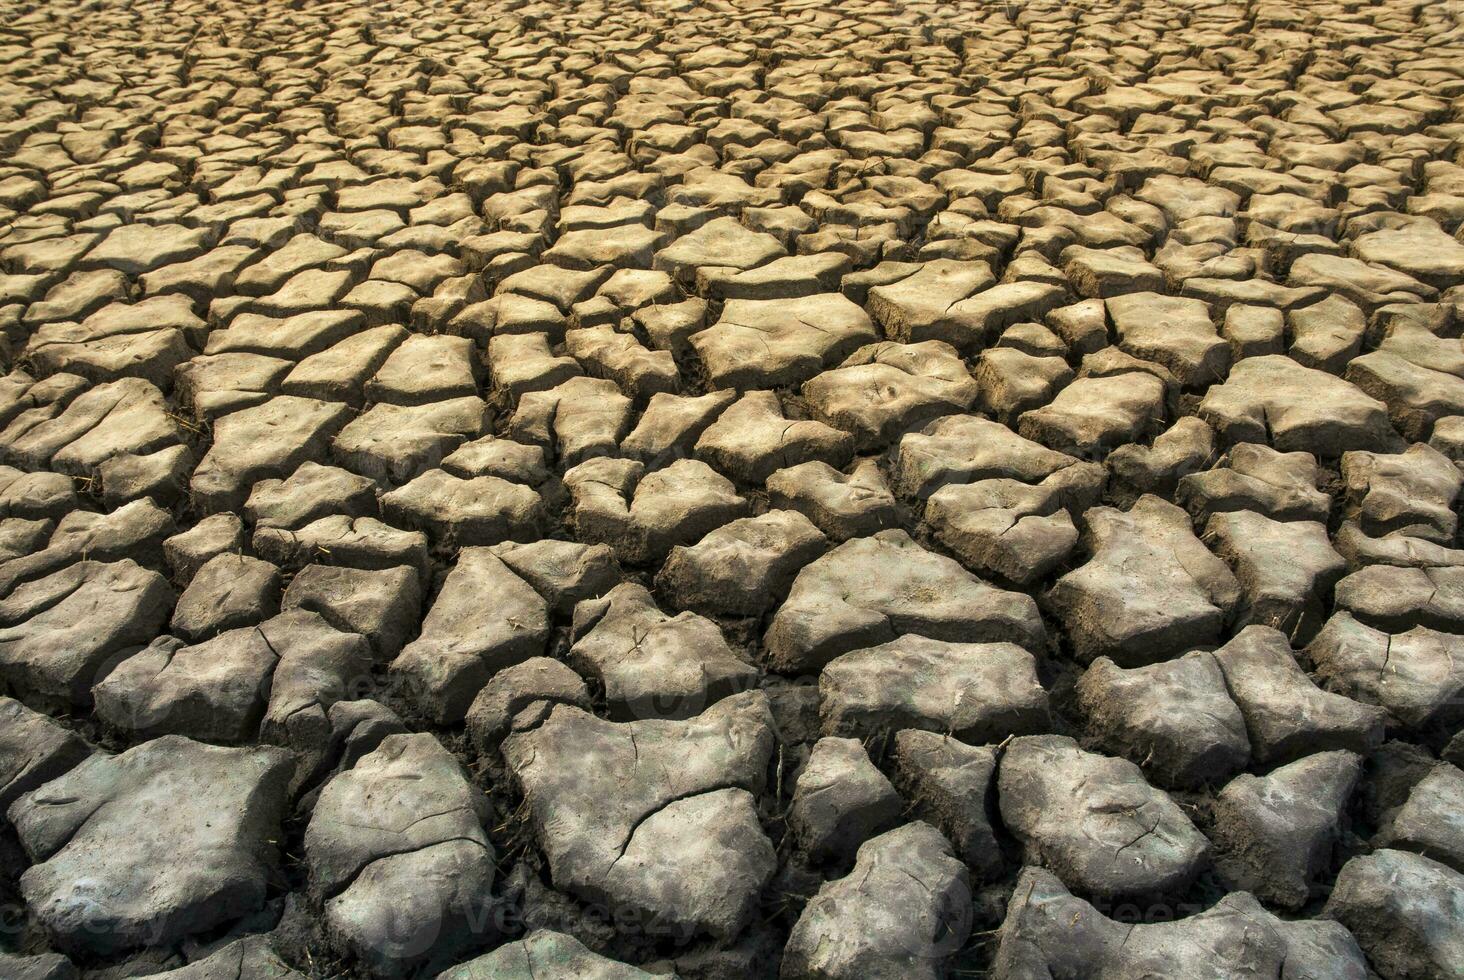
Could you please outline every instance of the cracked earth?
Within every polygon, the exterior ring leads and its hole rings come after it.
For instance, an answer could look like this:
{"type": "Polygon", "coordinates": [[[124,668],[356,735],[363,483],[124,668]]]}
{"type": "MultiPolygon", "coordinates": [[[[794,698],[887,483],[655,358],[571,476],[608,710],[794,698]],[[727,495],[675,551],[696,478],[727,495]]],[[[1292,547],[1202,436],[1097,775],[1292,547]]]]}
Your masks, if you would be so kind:
{"type": "Polygon", "coordinates": [[[0,3],[0,970],[3,980],[318,978],[820,980],[1226,978],[1415,980],[1464,976],[1464,86],[1464,9],[1458,1],[1088,2],[220,2],[0,3]]]}

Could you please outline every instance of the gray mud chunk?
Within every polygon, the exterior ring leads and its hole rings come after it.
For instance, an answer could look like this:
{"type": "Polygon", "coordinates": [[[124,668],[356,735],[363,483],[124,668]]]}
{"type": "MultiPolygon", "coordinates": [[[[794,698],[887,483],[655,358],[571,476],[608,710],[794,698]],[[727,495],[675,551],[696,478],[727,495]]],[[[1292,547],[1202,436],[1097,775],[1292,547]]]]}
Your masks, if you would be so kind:
{"type": "Polygon", "coordinates": [[[729,480],[700,460],[679,459],[662,469],[647,473],[643,464],[633,460],[601,458],[582,463],[565,473],[564,481],[573,498],[575,527],[581,540],[610,545],[619,558],[631,564],[658,564],[674,546],[690,544],[715,529],[748,513],[749,506],[729,480]]]}
{"type": "Polygon", "coordinates": [[[1215,428],[1224,442],[1263,442],[1282,452],[1307,451],[1325,459],[1335,458],[1349,450],[1388,451],[1400,441],[1389,423],[1386,406],[1354,385],[1331,374],[1302,365],[1282,354],[1245,358],[1235,365],[1224,383],[1210,388],[1199,406],[1199,416],[1215,428]]]}
{"type": "Polygon", "coordinates": [[[894,781],[916,816],[939,828],[953,844],[958,857],[965,862],[979,881],[991,881],[1001,876],[1005,865],[995,829],[997,824],[995,784],[998,756],[993,746],[970,746],[948,735],[912,729],[896,734],[893,759],[894,781]]]}
{"type": "Polygon", "coordinates": [[[1147,433],[1161,431],[1167,417],[1165,384],[1160,379],[1145,371],[1128,371],[1104,376],[1080,377],[1059,392],[1050,404],[1023,413],[1019,420],[1018,430],[1022,436],[1058,451],[1083,458],[1100,458],[1119,446],[1142,440],[1147,433]]]}
{"type": "Polygon", "coordinates": [[[1000,811],[1006,828],[1024,845],[1028,863],[1049,868],[1074,890],[1112,899],[1173,893],[1186,889],[1206,863],[1211,845],[1172,799],[1146,782],[1138,766],[1131,762],[1082,751],[1071,738],[1049,735],[1014,739],[1000,761],[998,781],[1000,811]]]}
{"type": "Polygon", "coordinates": [[[365,385],[385,362],[393,350],[411,335],[399,324],[391,324],[361,330],[330,346],[299,361],[280,382],[280,389],[283,393],[340,402],[359,408],[365,399],[365,385]]]}
{"type": "Polygon", "coordinates": [[[747,691],[722,700],[697,717],[682,721],[650,720],[616,724],[566,705],[556,705],[546,722],[531,731],[513,734],[502,745],[503,756],[524,794],[536,836],[545,853],[555,886],[607,905],[612,912],[645,916],[649,927],[684,937],[707,932],[726,941],[742,931],[756,910],[759,895],[776,868],[775,852],[759,826],[753,798],[761,791],[775,741],[765,694],[747,691]]]}
{"type": "Polygon", "coordinates": [[[1208,551],[1192,531],[1189,517],[1183,510],[1156,497],[1144,495],[1126,513],[1104,506],[1088,510],[1085,543],[1092,556],[1089,562],[1062,577],[1045,596],[1045,604],[1067,628],[1075,653],[1085,662],[1106,655],[1122,666],[1135,666],[1167,659],[1189,648],[1218,641],[1241,595],[1238,582],[1223,561],[1208,551]]]}
{"type": "Polygon", "coordinates": [[[914,822],[884,833],[860,846],[854,868],[846,877],[824,884],[803,910],[784,951],[780,977],[787,980],[936,980],[944,975],[945,961],[964,945],[971,927],[969,875],[964,865],[953,856],[950,843],[929,824],[914,822]]]}
{"type": "Polygon", "coordinates": [[[331,442],[331,457],[347,469],[372,479],[382,486],[399,485],[438,465],[461,444],[486,434],[492,418],[492,410],[480,398],[467,396],[416,406],[380,404],[374,406],[345,425],[331,442]]]}
{"type": "Polygon", "coordinates": [[[1438,450],[1454,462],[1464,460],[1464,416],[1449,416],[1438,420],[1427,444],[1438,450]]]}
{"type": "Polygon", "coordinates": [[[1092,298],[1070,305],[1051,310],[1046,314],[1045,321],[1067,346],[1073,355],[1080,358],[1097,351],[1108,345],[1109,335],[1105,304],[1102,299],[1092,298]]]}
{"type": "MultiPolygon", "coordinates": [[[[1301,286],[1284,286],[1261,278],[1235,279],[1212,278],[1188,272],[1182,265],[1170,273],[1170,278],[1184,278],[1183,293],[1205,299],[1220,315],[1232,304],[1266,305],[1285,310],[1296,308],[1316,302],[1325,296],[1325,288],[1310,282],[1301,286]]],[[[1247,274],[1254,270],[1253,259],[1233,254],[1225,258],[1237,274],[1242,268],[1247,274]]],[[[1320,258],[1325,262],[1338,261],[1326,256],[1304,256],[1292,266],[1292,282],[1298,281],[1297,272],[1306,268],[1310,259],[1320,258]]],[[[1353,269],[1334,276],[1329,285],[1346,294],[1347,276],[1353,269]]],[[[1263,226],[1253,226],[1253,233],[1262,235],[1266,233],[1263,226]]],[[[1276,239],[1274,243],[1285,245],[1285,239],[1276,239]]],[[[1358,271],[1364,271],[1361,264],[1355,264],[1358,271]]],[[[1418,294],[1407,294],[1411,300],[1418,294]]]]}
{"type": "Polygon", "coordinates": [[[440,723],[460,722],[476,695],[497,671],[542,653],[549,631],[547,602],[534,588],[487,548],[464,548],[423,621],[420,636],[405,646],[390,667],[393,674],[403,682],[423,712],[440,723]]]}
{"type": "Polygon", "coordinates": [[[452,968],[438,975],[437,980],[543,980],[548,977],[570,980],[653,980],[656,975],[596,954],[570,935],[542,928],[522,939],[502,946],[492,952],[452,968]]]}
{"type": "Polygon", "coordinates": [[[48,518],[59,519],[77,508],[79,503],[74,480],[65,474],[46,472],[27,473],[9,466],[0,467],[0,512],[3,516],[36,519],[48,518]]]}
{"type": "Polygon", "coordinates": [[[405,565],[415,568],[425,581],[428,571],[428,542],[423,532],[400,530],[373,518],[352,518],[340,514],[315,520],[299,529],[265,528],[258,530],[252,538],[253,549],[263,558],[285,568],[299,568],[312,562],[347,567],[379,569],[405,565]]]}
{"type": "Polygon", "coordinates": [[[1419,626],[1455,633],[1464,632],[1464,567],[1395,568],[1384,566],[1369,566],[1355,572],[1338,582],[1335,592],[1336,608],[1350,613],[1359,620],[1381,629],[1400,632],[1419,626]]]}
{"type": "Polygon", "coordinates": [[[1315,751],[1341,748],[1364,754],[1382,742],[1385,711],[1318,688],[1297,663],[1285,635],[1269,627],[1250,625],[1213,653],[1225,676],[1227,688],[1245,719],[1254,761],[1262,765],[1284,762],[1315,751]]]}
{"type": "Polygon", "coordinates": [[[1035,486],[1010,479],[993,479],[942,487],[928,498],[925,517],[936,537],[972,569],[1025,587],[1061,566],[1080,539],[1071,514],[1081,514],[1096,501],[1102,486],[1102,471],[1082,466],[1061,469],[1035,486]]]}
{"type": "MultiPolygon", "coordinates": [[[[852,261],[848,256],[830,251],[811,254],[791,256],[775,259],[763,266],[747,270],[707,267],[698,273],[697,290],[699,294],[728,301],[737,299],[758,300],[792,299],[824,295],[838,290],[840,282],[852,269],[852,261]]],[[[810,218],[795,207],[755,210],[777,223],[781,217],[808,230],[814,226],[810,218]]],[[[791,226],[779,230],[792,232],[791,226]]]]}
{"type": "Polygon", "coordinates": [[[244,530],[242,521],[236,514],[226,513],[205,517],[191,528],[166,538],[163,543],[163,551],[166,564],[171,572],[173,581],[185,587],[201,567],[214,557],[226,553],[241,553],[244,545],[244,530]]]}
{"type": "Polygon", "coordinates": [[[1361,773],[1361,757],[1347,750],[1316,753],[1276,769],[1262,777],[1244,774],[1231,781],[1216,795],[1210,836],[1215,845],[1215,868],[1230,887],[1250,892],[1264,902],[1295,910],[1306,903],[1332,867],[1334,849],[1342,833],[1342,818],[1361,773]]]}
{"type": "Polygon", "coordinates": [[[766,487],[771,504],[800,512],[828,537],[836,541],[873,534],[896,525],[896,502],[875,459],[867,458],[856,463],[847,475],[824,462],[809,462],[779,470],[767,478],[766,487]]]}
{"type": "Polygon", "coordinates": [[[1212,383],[1223,380],[1230,368],[1231,352],[1226,342],[1219,337],[1206,303],[1198,299],[1167,296],[1154,292],[1134,292],[1106,298],[1106,307],[1121,349],[1137,357],[1164,365],[1187,389],[1202,390],[1212,383]]]}
{"type": "MultiPolygon", "coordinates": [[[[1257,356],[1282,354],[1285,349],[1285,316],[1281,310],[1269,307],[1244,304],[1232,304],[1225,312],[1221,333],[1230,345],[1233,360],[1257,356]]],[[[1320,353],[1319,348],[1331,349],[1334,339],[1329,335],[1320,345],[1315,340],[1300,350],[1293,348],[1293,354],[1299,362],[1311,367],[1325,369],[1321,363],[1309,362],[1305,353],[1320,353]]]]}
{"type": "Polygon", "coordinates": [[[332,515],[359,517],[377,515],[376,484],[371,480],[339,468],[305,461],[286,479],[263,480],[255,483],[243,510],[255,528],[271,528],[298,529],[320,518],[332,515]]]}
{"type": "Polygon", "coordinates": [[[453,398],[476,395],[483,369],[472,341],[464,337],[413,334],[405,338],[365,386],[365,396],[370,402],[408,405],[421,405],[453,398]]]}
{"type": "Polygon", "coordinates": [[[376,687],[370,674],[371,652],[365,639],[354,633],[333,630],[320,615],[293,609],[257,627],[279,659],[269,682],[268,701],[260,730],[260,740],[309,753],[328,741],[333,730],[329,711],[338,702],[355,700],[376,687]]]}
{"type": "MultiPolygon", "coordinates": [[[[1079,295],[1090,297],[1120,297],[1126,294],[1154,296],[1153,290],[1164,289],[1164,273],[1147,261],[1142,249],[1131,246],[1122,246],[1106,249],[1091,249],[1080,246],[1069,246],[1059,255],[1066,275],[1079,295]]],[[[1157,304],[1147,303],[1134,308],[1135,313],[1142,313],[1157,318],[1170,311],[1157,304]]]]}
{"type": "Polygon", "coordinates": [[[620,451],[623,456],[642,461],[653,469],[691,453],[698,438],[736,398],[734,391],[716,391],[693,397],[660,392],[652,396],[634,429],[621,442],[620,451]]]}
{"type": "Polygon", "coordinates": [[[1076,683],[1077,700],[1086,721],[1087,736],[1095,747],[1138,763],[1150,780],[1161,786],[1182,789],[1223,783],[1230,775],[1246,768],[1250,757],[1250,745],[1243,715],[1230,697],[1222,671],[1211,653],[1193,652],[1175,660],[1129,669],[1120,668],[1105,656],[1095,661],[1076,683]]]}
{"type": "Polygon", "coordinates": [[[0,952],[0,974],[12,980],[80,980],[81,974],[77,967],[63,955],[55,953],[45,953],[28,956],[0,952]]]}
{"type": "Polygon", "coordinates": [[[153,980],[275,980],[305,980],[305,975],[293,970],[271,949],[267,937],[252,935],[228,944],[215,952],[184,967],[153,975],[153,980]]]}
{"type": "Polygon", "coordinates": [[[1341,295],[1335,293],[1318,303],[1288,312],[1287,319],[1294,340],[1289,350],[1290,356],[1303,365],[1340,375],[1349,363],[1360,351],[1366,327],[1366,317],[1361,308],[1341,295]]]}
{"type": "Polygon", "coordinates": [[[1322,686],[1354,700],[1383,707],[1400,724],[1423,732],[1453,731],[1464,717],[1464,637],[1419,626],[1394,635],[1362,623],[1343,609],[1335,613],[1305,651],[1322,686]]]}
{"type": "Polygon", "coordinates": [[[282,588],[279,569],[267,562],[237,554],[220,554],[209,560],[195,575],[181,594],[170,621],[170,630],[185,639],[195,641],[209,638],[223,631],[260,622],[278,612],[282,588]]]}
{"type": "Polygon", "coordinates": [[[1122,447],[1112,453],[1106,461],[1115,493],[1122,496],[1121,503],[1125,504],[1145,493],[1171,498],[1179,481],[1189,475],[1207,468],[1214,456],[1214,432],[1201,420],[1192,416],[1178,419],[1173,426],[1155,438],[1151,446],[1134,445],[1122,447]]]}
{"type": "Polygon", "coordinates": [[[586,600],[575,608],[571,634],[573,643],[567,654],[570,664],[602,685],[610,716],[618,721],[657,718],[688,718],[700,714],[707,705],[756,685],[758,670],[735,654],[714,622],[690,611],[669,617],[659,609],[649,591],[637,583],[623,583],[602,598],[586,600]]]}
{"type": "Polygon", "coordinates": [[[611,381],[634,398],[648,397],[657,393],[673,393],[682,386],[673,355],[668,351],[647,349],[633,333],[620,331],[607,324],[570,330],[566,336],[566,348],[591,375],[611,381]]]}
{"type": "Polygon", "coordinates": [[[813,415],[830,426],[853,433],[857,449],[865,451],[884,447],[903,433],[938,416],[966,411],[975,401],[979,389],[955,349],[939,340],[916,344],[876,343],[858,349],[836,368],[825,372],[803,384],[802,391],[813,415]]]}
{"type": "Polygon", "coordinates": [[[54,417],[79,393],[87,388],[86,380],[74,374],[60,374],[37,380],[19,370],[6,374],[3,379],[4,391],[0,396],[0,424],[10,431],[16,422],[19,426],[14,432],[26,429],[42,420],[54,417]]]}
{"type": "Polygon", "coordinates": [[[1003,329],[1017,323],[1037,319],[1063,302],[1068,295],[1064,287],[1051,282],[1029,281],[1002,282],[956,303],[942,317],[943,329],[913,332],[909,340],[922,340],[929,336],[949,342],[964,353],[973,353],[990,344],[1003,329]]]}
{"type": "Polygon", "coordinates": [[[1392,848],[1417,852],[1451,867],[1456,871],[1464,871],[1464,771],[1447,762],[1441,762],[1430,770],[1412,789],[1403,805],[1389,818],[1376,843],[1392,848]]]}
{"type": "Polygon", "coordinates": [[[1464,477],[1450,458],[1427,444],[1413,444],[1402,454],[1384,455],[1360,451],[1344,454],[1340,463],[1346,489],[1343,516],[1356,521],[1363,532],[1376,537],[1397,533],[1453,547],[1458,526],[1454,505],[1464,481],[1464,477]]]}
{"type": "Polygon", "coordinates": [[[1382,229],[1358,236],[1352,244],[1352,250],[1361,260],[1398,270],[1440,289],[1456,284],[1461,280],[1460,263],[1464,261],[1464,247],[1446,233],[1432,220],[1418,219],[1405,225],[1382,229]]]}
{"type": "Polygon", "coordinates": [[[153,224],[137,223],[112,229],[86,256],[84,262],[89,267],[107,267],[119,269],[131,275],[137,275],[164,265],[195,258],[206,250],[215,233],[210,228],[190,228],[177,224],[153,224]]]}
{"type": "Polygon", "coordinates": [[[24,518],[0,518],[0,563],[32,554],[43,549],[55,528],[55,522],[49,519],[28,520],[24,518]]]}
{"type": "Polygon", "coordinates": [[[1086,901],[1071,894],[1056,875],[1039,868],[1027,868],[1019,878],[1002,927],[992,976],[998,980],[1085,980],[1097,976],[1124,978],[1169,977],[1190,980],[1234,980],[1238,977],[1265,977],[1280,980],[1369,980],[1373,975],[1353,935],[1335,922],[1312,920],[1287,921],[1268,913],[1252,895],[1235,891],[1206,911],[1178,920],[1136,924],[1107,918],[1086,901]]]}
{"type": "Polygon", "coordinates": [[[1464,565],[1464,550],[1446,547],[1421,539],[1395,533],[1376,538],[1363,534],[1355,523],[1344,521],[1336,530],[1333,541],[1335,549],[1347,559],[1351,568],[1357,569],[1375,564],[1396,567],[1440,567],[1464,565]]]}
{"type": "Polygon", "coordinates": [[[538,537],[545,518],[542,498],[532,488],[493,476],[482,476],[466,479],[455,476],[442,469],[431,469],[401,487],[383,494],[380,500],[383,515],[388,520],[406,527],[425,531],[435,540],[447,546],[471,546],[496,544],[506,540],[532,540],[538,537]]]}
{"type": "Polygon", "coordinates": [[[1235,624],[1261,624],[1281,630],[1296,643],[1305,643],[1322,627],[1334,585],[1347,571],[1347,562],[1331,546],[1324,523],[1305,521],[1280,522],[1245,510],[1211,516],[1205,530],[1204,541],[1233,568],[1243,596],[1236,610],[1235,624]]]}
{"type": "Polygon", "coordinates": [[[820,674],[821,718],[826,733],[868,739],[910,728],[941,732],[971,743],[999,742],[1011,735],[1034,734],[1049,730],[1048,697],[1038,679],[1035,659],[1029,651],[1011,642],[963,643],[932,639],[911,633],[875,647],[842,654],[830,662],[820,674]]]}
{"type": "Polygon", "coordinates": [[[0,595],[7,594],[19,583],[31,581],[53,573],[81,560],[106,561],[132,560],[145,567],[159,568],[163,566],[163,543],[175,528],[171,514],[145,499],[127,504],[105,515],[79,510],[66,515],[57,524],[44,548],[0,565],[0,595]]]}
{"type": "Polygon", "coordinates": [[[8,812],[32,865],[19,879],[26,903],[56,943],[64,949],[108,956],[143,945],[165,947],[258,910],[264,903],[287,802],[287,786],[293,766],[286,752],[269,748],[219,748],[168,735],[117,755],[94,755],[64,775],[16,801],[8,812]]]}
{"type": "Polygon", "coordinates": [[[1068,351],[1068,344],[1052,330],[1040,323],[1028,322],[1016,324],[1004,331],[993,350],[1013,349],[1033,357],[1064,357],[1068,351]]]}
{"type": "Polygon", "coordinates": [[[89,756],[92,750],[82,738],[46,716],[33,711],[14,699],[0,696],[0,817],[18,797],[62,775],[89,756]]]}
{"type": "Polygon", "coordinates": [[[975,293],[995,285],[995,278],[986,262],[936,259],[914,267],[891,282],[880,282],[868,289],[866,306],[891,337],[921,341],[933,337],[948,339],[963,336],[961,325],[948,315],[954,305],[975,293]]]}
{"type": "Polygon", "coordinates": [[[162,576],[126,560],[112,563],[82,561],[52,575],[21,585],[0,602],[0,677],[18,699],[39,710],[64,710],[91,705],[92,686],[115,660],[152,641],[162,629],[174,602],[174,593],[162,576]]]}
{"type": "Polygon", "coordinates": [[[702,537],[695,545],[673,547],[656,579],[656,586],[677,607],[720,616],[759,616],[781,601],[799,570],[825,552],[827,540],[808,518],[794,510],[770,510],[760,515],[732,521],[702,537]]]}
{"type": "Polygon", "coordinates": [[[902,530],[893,530],[846,542],[804,568],[795,581],[786,602],[775,612],[765,636],[771,666],[782,673],[812,673],[843,653],[887,642],[906,632],[956,642],[1012,642],[1032,652],[1045,648],[1045,632],[1035,602],[1028,596],[995,588],[970,574],[955,561],[922,548],[902,530]]]}
{"type": "Polygon", "coordinates": [[[1147,374],[1163,383],[1167,396],[1172,403],[1180,388],[1179,381],[1169,369],[1156,361],[1138,357],[1117,346],[1106,346],[1082,358],[1078,374],[1079,378],[1107,378],[1135,372],[1147,374]]]}
{"type": "Polygon", "coordinates": [[[899,821],[904,804],[887,777],[872,763],[862,743],[852,738],[824,737],[814,744],[811,754],[796,782],[787,816],[788,825],[800,849],[815,863],[852,861],[858,848],[867,840],[899,821]]]}
{"type": "Polygon", "coordinates": [[[606,594],[620,582],[623,574],[609,546],[548,539],[526,543],[504,543],[490,548],[515,574],[529,583],[548,603],[551,611],[557,614],[570,614],[579,602],[606,594]]]}
{"type": "Polygon", "coordinates": [[[954,415],[935,420],[919,432],[903,436],[894,455],[890,475],[894,492],[902,497],[925,499],[947,484],[965,484],[991,479],[1009,479],[1037,485],[1060,473],[1059,485],[1090,488],[1094,498],[1102,492],[1103,468],[1046,447],[1016,434],[1000,423],[970,415],[954,415]]]}
{"type": "Polygon", "coordinates": [[[31,470],[47,469],[78,478],[90,478],[104,461],[121,454],[146,455],[185,441],[181,424],[171,413],[163,394],[152,384],[136,377],[96,385],[75,397],[60,413],[29,428],[17,421],[0,433],[0,460],[31,470]]]}
{"type": "Polygon", "coordinates": [[[1012,347],[989,348],[981,354],[973,370],[973,375],[979,386],[978,408],[1007,424],[1013,424],[1026,411],[1049,403],[1061,388],[1072,381],[1075,373],[1061,356],[1036,356],[1012,347]]]}
{"type": "Polygon", "coordinates": [[[98,717],[117,730],[145,737],[172,733],[211,742],[238,744],[261,738],[279,744],[302,744],[305,735],[329,733],[324,714],[332,702],[352,698],[352,689],[368,675],[368,647],[361,636],[332,629],[320,616],[304,611],[287,612],[257,625],[230,630],[191,647],[172,637],[163,637],[117,666],[94,690],[98,717]]]}
{"type": "MultiPolygon", "coordinates": [[[[215,421],[229,414],[264,403],[279,392],[280,381],[291,368],[291,362],[278,357],[242,352],[196,356],[175,369],[173,398],[185,414],[196,422],[215,421]]],[[[285,394],[310,396],[307,392],[288,390],[285,394]]]]}
{"type": "Polygon", "coordinates": [[[194,472],[191,485],[193,496],[207,513],[239,509],[244,505],[255,482],[268,478],[282,478],[291,474],[304,462],[322,457],[331,438],[346,424],[351,411],[344,405],[293,396],[279,396],[258,406],[238,411],[215,422],[212,447],[194,472]]]}
{"type": "Polygon", "coordinates": [[[1351,859],[1341,871],[1322,914],[1340,922],[1352,932],[1374,968],[1386,979],[1457,977],[1464,962],[1464,875],[1431,859],[1408,852],[1386,849],[1351,859]]]}
{"type": "Polygon", "coordinates": [[[491,811],[486,799],[469,781],[454,758],[430,733],[388,735],[376,749],[330,781],[322,790],[305,833],[304,850],[312,894],[322,903],[327,934],[338,947],[357,958],[372,976],[393,978],[414,975],[419,969],[443,965],[478,939],[492,899],[490,891],[495,875],[495,851],[482,826],[491,811]]]}
{"type": "Polygon", "coordinates": [[[330,705],[326,713],[329,726],[329,738],[317,738],[312,745],[293,747],[302,758],[313,763],[312,771],[297,774],[294,786],[310,790],[299,805],[312,809],[319,791],[334,775],[352,768],[358,760],[376,749],[387,736],[406,733],[406,727],[398,715],[376,700],[362,699],[350,701],[338,701],[330,705]]]}
{"type": "MultiPolygon", "coordinates": [[[[1325,288],[1352,301],[1370,313],[1389,304],[1428,301],[1436,298],[1436,291],[1408,275],[1354,258],[1314,253],[1302,256],[1292,264],[1287,282],[1297,285],[1325,288]]],[[[1450,245],[1458,248],[1458,243],[1450,241],[1450,245]]]]}
{"type": "Polygon", "coordinates": [[[853,458],[854,440],[849,433],[812,419],[790,419],[786,417],[776,391],[754,391],[745,394],[722,412],[715,422],[706,428],[695,444],[695,454],[742,483],[761,484],[777,470],[811,461],[824,462],[836,468],[844,466],[853,458]]]}
{"type": "Polygon", "coordinates": [[[707,302],[699,297],[691,297],[679,303],[653,304],[642,308],[633,314],[632,323],[644,331],[653,346],[657,349],[684,354],[690,351],[689,337],[705,328],[707,316],[707,302]]]}
{"type": "Polygon", "coordinates": [[[175,505],[184,495],[196,461],[190,448],[183,445],[175,445],[147,454],[124,453],[112,457],[99,465],[96,472],[96,480],[100,483],[99,496],[104,507],[112,508],[147,497],[167,506],[175,505]]]}
{"type": "Polygon", "coordinates": [[[537,488],[547,481],[551,474],[542,447],[528,445],[490,435],[462,445],[442,461],[442,469],[452,475],[466,479],[478,477],[491,476],[537,488]]]}
{"type": "Polygon", "coordinates": [[[592,457],[612,455],[629,430],[632,417],[632,403],[611,380],[577,377],[568,380],[549,390],[524,394],[508,426],[507,435],[519,441],[544,446],[566,469],[592,457]]]}
{"type": "MultiPolygon", "coordinates": [[[[1448,366],[1434,351],[1413,351],[1396,348],[1389,340],[1379,349],[1356,358],[1347,366],[1346,379],[1368,394],[1386,404],[1391,422],[1409,441],[1429,440],[1433,426],[1444,418],[1464,414],[1464,378],[1447,370],[1435,370],[1440,366],[1448,366]]],[[[1386,447],[1369,447],[1381,451],[1397,451],[1386,447]]]]}
{"type": "Polygon", "coordinates": [[[1281,453],[1262,444],[1244,443],[1232,448],[1215,468],[1184,476],[1177,483],[1174,501],[1183,506],[1201,526],[1215,514],[1244,510],[1254,512],[1278,521],[1327,521],[1331,503],[1329,496],[1317,488],[1322,475],[1312,453],[1300,451],[1281,453]]]}
{"type": "Polygon", "coordinates": [[[732,217],[719,217],[680,237],[654,254],[653,269],[667,272],[680,282],[689,285],[695,282],[698,269],[709,266],[725,268],[747,269],[762,265],[787,253],[772,235],[750,231],[732,217]]]}
{"type": "Polygon", "coordinates": [[[742,389],[793,386],[809,380],[877,338],[873,324],[865,311],[838,292],[795,298],[761,299],[731,299],[725,304],[718,322],[688,338],[705,365],[712,387],[742,389]]]}
{"type": "Polygon", "coordinates": [[[407,566],[376,570],[311,564],[297,572],[284,592],[282,606],[283,610],[302,609],[317,613],[338,630],[359,634],[367,639],[377,662],[393,659],[419,624],[422,596],[417,570],[407,566]]]}
{"type": "Polygon", "coordinates": [[[556,704],[565,703],[590,711],[590,694],[584,680],[572,669],[560,661],[547,657],[535,657],[498,672],[478,694],[469,709],[465,721],[470,740],[481,756],[490,760],[496,759],[500,743],[513,732],[531,729],[544,721],[556,704]]]}

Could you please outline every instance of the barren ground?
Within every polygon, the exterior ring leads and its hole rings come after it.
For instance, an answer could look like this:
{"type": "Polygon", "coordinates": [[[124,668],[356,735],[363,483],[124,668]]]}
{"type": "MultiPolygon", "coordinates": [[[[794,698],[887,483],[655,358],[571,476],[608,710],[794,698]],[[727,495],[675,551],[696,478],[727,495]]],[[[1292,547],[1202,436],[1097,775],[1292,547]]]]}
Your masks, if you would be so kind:
{"type": "Polygon", "coordinates": [[[1415,980],[1464,976],[1464,474],[1464,9],[1459,0],[1292,2],[165,2],[0,5],[0,980],[100,978],[848,978],[1415,980]]]}

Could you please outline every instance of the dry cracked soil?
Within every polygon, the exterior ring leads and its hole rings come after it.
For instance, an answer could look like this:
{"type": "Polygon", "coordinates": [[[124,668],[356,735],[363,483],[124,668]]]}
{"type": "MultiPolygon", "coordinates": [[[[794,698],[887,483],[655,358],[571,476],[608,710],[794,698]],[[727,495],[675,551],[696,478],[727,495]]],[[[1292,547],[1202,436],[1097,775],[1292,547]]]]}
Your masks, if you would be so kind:
{"type": "Polygon", "coordinates": [[[871,0],[264,0],[0,1],[0,979],[372,980],[938,980],[1428,980],[1464,976],[1464,3],[1459,0],[1102,0],[993,3],[871,0]]]}

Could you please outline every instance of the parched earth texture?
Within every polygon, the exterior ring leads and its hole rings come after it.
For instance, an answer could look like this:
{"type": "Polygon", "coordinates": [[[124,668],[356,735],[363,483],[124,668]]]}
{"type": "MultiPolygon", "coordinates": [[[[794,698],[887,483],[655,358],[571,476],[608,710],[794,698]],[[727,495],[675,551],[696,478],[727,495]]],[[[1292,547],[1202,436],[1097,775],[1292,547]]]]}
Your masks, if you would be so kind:
{"type": "Polygon", "coordinates": [[[925,2],[766,0],[219,2],[0,3],[0,978],[859,978],[1413,980],[1464,975],[1464,7],[1456,0],[925,2]]]}

